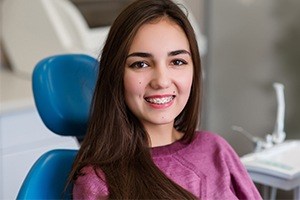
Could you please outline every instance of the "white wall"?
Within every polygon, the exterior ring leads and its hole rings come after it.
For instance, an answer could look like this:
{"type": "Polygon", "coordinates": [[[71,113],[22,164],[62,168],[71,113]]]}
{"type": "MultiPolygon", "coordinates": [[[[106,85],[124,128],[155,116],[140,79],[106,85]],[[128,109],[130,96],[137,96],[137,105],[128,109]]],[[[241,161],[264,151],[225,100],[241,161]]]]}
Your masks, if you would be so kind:
{"type": "Polygon", "coordinates": [[[191,10],[196,19],[199,23],[201,28],[203,29],[204,23],[204,0],[185,0],[185,1],[191,10]]]}
{"type": "MultiPolygon", "coordinates": [[[[299,109],[298,105],[292,102],[298,92],[295,89],[295,83],[291,83],[291,77],[284,72],[285,66],[278,59],[278,53],[275,48],[284,28],[281,23],[282,18],[278,15],[278,1],[271,0],[259,1],[247,1],[253,3],[247,4],[242,4],[243,0],[211,0],[210,15],[209,46],[210,49],[208,71],[208,84],[209,82],[208,95],[207,122],[207,128],[216,132],[222,135],[230,142],[240,155],[250,152],[252,149],[252,145],[245,137],[238,134],[231,130],[231,125],[237,125],[241,126],[249,132],[261,137],[273,131],[276,115],[276,99],[274,90],[271,84],[275,81],[279,81],[285,84],[286,88],[285,92],[286,96],[287,110],[287,124],[296,124],[299,119],[291,119],[292,110],[299,109]]],[[[288,126],[286,130],[288,138],[300,138],[299,134],[300,130],[295,127],[288,126]]]]}

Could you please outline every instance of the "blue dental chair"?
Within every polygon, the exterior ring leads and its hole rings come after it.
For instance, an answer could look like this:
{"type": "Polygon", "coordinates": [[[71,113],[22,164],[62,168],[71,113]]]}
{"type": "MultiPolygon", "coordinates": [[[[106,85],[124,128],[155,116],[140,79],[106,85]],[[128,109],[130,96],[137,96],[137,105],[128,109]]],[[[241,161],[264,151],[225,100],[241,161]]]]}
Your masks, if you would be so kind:
{"type": "MultiPolygon", "coordinates": [[[[81,54],[67,54],[63,55],[58,55],[49,57],[42,60],[37,64],[33,72],[32,79],[32,85],[35,103],[39,114],[46,127],[56,134],[63,136],[73,136],[77,138],[79,142],[83,139],[87,127],[87,123],[89,116],[90,106],[97,77],[99,64],[97,60],[89,56],[81,54]]],[[[67,179],[77,152],[77,150],[65,149],[54,149],[43,154],[33,165],[22,184],[18,194],[17,199],[71,199],[71,186],[64,191],[67,179]]]]}

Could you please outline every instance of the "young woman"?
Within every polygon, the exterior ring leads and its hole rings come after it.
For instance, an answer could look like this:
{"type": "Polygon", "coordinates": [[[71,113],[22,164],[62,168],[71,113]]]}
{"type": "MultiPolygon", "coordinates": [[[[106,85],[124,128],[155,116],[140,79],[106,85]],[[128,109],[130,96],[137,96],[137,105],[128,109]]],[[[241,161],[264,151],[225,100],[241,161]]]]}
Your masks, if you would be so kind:
{"type": "Polygon", "coordinates": [[[112,26],[101,56],[99,75],[95,90],[88,130],[75,161],[70,177],[74,183],[73,194],[73,199],[248,199],[262,199],[233,149],[221,138],[215,134],[196,130],[199,123],[199,119],[201,95],[201,66],[197,43],[194,32],[186,16],[179,7],[170,0],[137,0],[127,7],[117,18],[112,26]]]}

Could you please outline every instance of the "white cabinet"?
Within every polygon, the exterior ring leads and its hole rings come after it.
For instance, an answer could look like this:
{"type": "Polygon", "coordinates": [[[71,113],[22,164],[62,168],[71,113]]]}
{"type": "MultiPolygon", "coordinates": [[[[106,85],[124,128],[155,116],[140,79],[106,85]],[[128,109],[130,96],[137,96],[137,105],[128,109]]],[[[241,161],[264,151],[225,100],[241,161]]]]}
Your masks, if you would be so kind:
{"type": "Polygon", "coordinates": [[[51,149],[63,148],[72,149],[77,149],[78,145],[76,139],[71,137],[64,137],[56,135],[47,129],[42,122],[36,110],[34,108],[30,109],[21,110],[12,113],[6,114],[0,116],[1,150],[1,161],[2,159],[1,168],[1,184],[0,199],[15,199],[19,189],[26,175],[33,164],[42,154],[51,149]]]}

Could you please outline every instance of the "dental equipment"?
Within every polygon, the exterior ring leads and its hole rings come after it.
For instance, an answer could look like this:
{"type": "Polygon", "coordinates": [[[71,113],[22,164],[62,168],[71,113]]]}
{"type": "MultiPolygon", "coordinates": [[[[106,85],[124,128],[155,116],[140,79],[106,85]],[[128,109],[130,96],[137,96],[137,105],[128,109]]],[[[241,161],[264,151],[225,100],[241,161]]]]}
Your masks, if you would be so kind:
{"type": "Polygon", "coordinates": [[[277,115],[276,122],[273,133],[272,134],[272,139],[275,144],[277,144],[281,143],[285,140],[286,136],[286,134],[284,130],[284,117],[285,107],[284,92],[284,88],[283,84],[279,83],[274,83],[273,86],[276,92],[277,102],[278,106],[277,107],[277,115]]]}
{"type": "Polygon", "coordinates": [[[275,82],[273,85],[274,88],[276,93],[277,105],[277,115],[274,130],[272,134],[267,134],[265,138],[265,139],[258,137],[257,137],[250,133],[246,131],[241,127],[235,125],[231,127],[233,131],[235,131],[242,134],[252,141],[254,145],[254,152],[257,152],[262,150],[267,149],[277,144],[283,143],[286,137],[286,134],[284,130],[284,123],[285,107],[284,92],[284,88],[283,84],[275,82]]]}
{"type": "Polygon", "coordinates": [[[258,152],[264,149],[267,149],[273,146],[272,137],[270,134],[267,135],[265,139],[259,137],[253,136],[254,135],[245,130],[241,127],[237,126],[233,125],[235,126],[232,126],[232,130],[237,131],[235,132],[241,133],[245,136],[250,140],[253,142],[254,148],[254,152],[258,152]]]}

